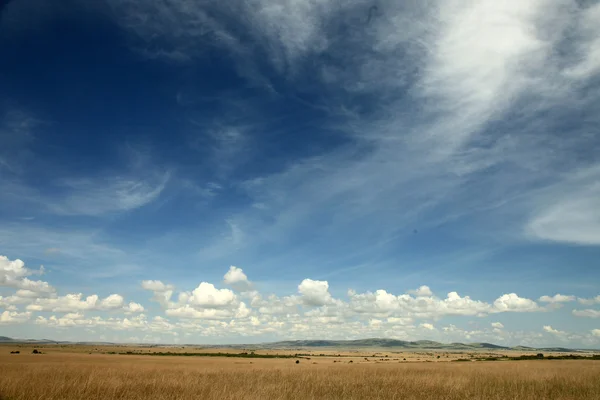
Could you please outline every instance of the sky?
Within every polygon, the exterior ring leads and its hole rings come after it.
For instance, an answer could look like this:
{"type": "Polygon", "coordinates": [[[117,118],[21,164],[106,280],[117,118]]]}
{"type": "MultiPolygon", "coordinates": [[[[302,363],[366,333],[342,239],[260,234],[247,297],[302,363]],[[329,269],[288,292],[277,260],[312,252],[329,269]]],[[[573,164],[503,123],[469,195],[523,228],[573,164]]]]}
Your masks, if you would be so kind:
{"type": "Polygon", "coordinates": [[[253,343],[292,339],[352,339],[377,337],[448,342],[489,342],[506,345],[600,348],[600,2],[583,0],[402,0],[64,0],[2,0],[0,4],[0,336],[82,341],[174,343],[253,343]]]}

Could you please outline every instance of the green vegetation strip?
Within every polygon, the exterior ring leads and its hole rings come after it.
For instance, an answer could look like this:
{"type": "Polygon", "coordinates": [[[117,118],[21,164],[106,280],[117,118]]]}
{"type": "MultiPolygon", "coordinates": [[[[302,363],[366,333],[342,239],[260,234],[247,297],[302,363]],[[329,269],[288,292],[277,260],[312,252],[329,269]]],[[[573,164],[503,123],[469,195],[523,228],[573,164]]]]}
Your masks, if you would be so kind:
{"type": "MultiPolygon", "coordinates": [[[[295,355],[277,355],[267,354],[245,353],[224,353],[220,352],[216,353],[192,353],[162,352],[145,353],[129,352],[126,352],[117,354],[124,355],[134,355],[157,356],[175,356],[190,357],[194,356],[203,357],[226,357],[249,358],[300,358],[295,355]]],[[[114,353],[108,353],[111,354],[116,354],[114,353]]]]}

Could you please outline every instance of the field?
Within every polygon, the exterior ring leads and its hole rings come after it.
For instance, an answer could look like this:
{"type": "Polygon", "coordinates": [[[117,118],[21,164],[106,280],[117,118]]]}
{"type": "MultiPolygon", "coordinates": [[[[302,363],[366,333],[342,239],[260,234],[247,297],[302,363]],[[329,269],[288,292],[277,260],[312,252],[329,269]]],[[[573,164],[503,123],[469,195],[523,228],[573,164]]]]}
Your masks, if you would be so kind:
{"type": "MultiPolygon", "coordinates": [[[[152,356],[126,353],[149,353],[166,350],[157,348],[86,346],[37,346],[45,354],[31,354],[32,346],[0,346],[0,400],[101,399],[397,399],[600,399],[600,361],[582,360],[550,360],[475,362],[451,362],[459,358],[466,359],[473,354],[377,352],[366,350],[360,352],[316,351],[294,358],[191,357],[177,356],[152,356]],[[9,354],[17,349],[22,354],[9,354]]],[[[178,348],[179,352],[210,352],[206,349],[178,348]]],[[[295,354],[294,350],[262,352],[266,354],[295,354]]],[[[209,349],[213,352],[233,351],[209,349]]]]}

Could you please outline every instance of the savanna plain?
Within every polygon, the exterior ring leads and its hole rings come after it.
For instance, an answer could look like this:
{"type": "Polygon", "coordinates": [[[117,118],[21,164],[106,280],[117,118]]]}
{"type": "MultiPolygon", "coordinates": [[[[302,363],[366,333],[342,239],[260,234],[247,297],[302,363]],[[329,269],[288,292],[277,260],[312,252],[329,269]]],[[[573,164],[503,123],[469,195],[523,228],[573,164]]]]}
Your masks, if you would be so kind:
{"type": "Polygon", "coordinates": [[[160,349],[156,348],[91,346],[36,346],[43,354],[32,354],[33,346],[0,346],[0,400],[103,399],[401,399],[591,399],[600,399],[600,360],[584,360],[471,361],[491,355],[438,352],[414,352],[315,350],[299,353],[295,351],[256,351],[257,356],[286,356],[286,358],[265,358],[238,356],[239,350],[200,349],[196,348],[160,349]],[[205,356],[155,355],[160,352],[197,354],[204,351],[205,356]],[[458,358],[467,362],[456,362],[458,358]]]}

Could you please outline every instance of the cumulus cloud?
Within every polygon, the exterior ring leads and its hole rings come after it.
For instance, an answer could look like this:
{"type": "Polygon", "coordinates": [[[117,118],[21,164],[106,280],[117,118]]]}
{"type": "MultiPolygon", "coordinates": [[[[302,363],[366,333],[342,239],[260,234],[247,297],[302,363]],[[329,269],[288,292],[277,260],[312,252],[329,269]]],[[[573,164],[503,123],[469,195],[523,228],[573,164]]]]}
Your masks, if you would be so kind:
{"type": "Polygon", "coordinates": [[[141,304],[134,302],[130,302],[130,303],[124,306],[123,308],[125,312],[131,314],[136,313],[140,313],[145,311],[145,309],[141,304]]]}
{"type": "Polygon", "coordinates": [[[29,311],[45,311],[64,312],[68,313],[73,312],[96,309],[98,305],[98,301],[99,297],[96,295],[87,296],[84,300],[82,292],[77,294],[68,294],[64,296],[58,296],[55,298],[39,298],[25,308],[29,311]]]}
{"type": "Polygon", "coordinates": [[[589,299],[583,298],[578,298],[578,302],[581,304],[586,305],[591,305],[600,304],[600,295],[597,296],[589,299]]]}
{"type": "Polygon", "coordinates": [[[244,292],[250,290],[252,286],[251,282],[248,279],[246,275],[241,268],[238,268],[234,266],[230,266],[229,270],[224,276],[224,283],[231,286],[236,290],[244,292]]]}
{"type": "Polygon", "coordinates": [[[0,324],[18,324],[27,322],[31,316],[31,312],[24,312],[10,311],[6,310],[0,314],[0,324]]]}
{"type": "Polygon", "coordinates": [[[124,299],[121,295],[115,294],[110,295],[105,298],[100,300],[98,295],[91,295],[84,298],[82,293],[68,294],[63,296],[39,297],[31,300],[25,308],[29,311],[46,311],[72,313],[83,311],[99,310],[100,311],[123,310],[124,299]]]}
{"type": "Polygon", "coordinates": [[[539,311],[540,307],[532,300],[525,298],[520,297],[514,293],[505,294],[494,301],[494,311],[497,312],[522,312],[539,311]]]}
{"type": "Polygon", "coordinates": [[[320,281],[308,279],[304,279],[298,287],[298,291],[301,295],[304,304],[311,306],[322,306],[332,302],[333,300],[329,291],[329,285],[327,281],[320,281]]]}
{"type": "Polygon", "coordinates": [[[591,332],[593,336],[598,337],[600,337],[600,329],[593,329],[591,332]]]}
{"type": "Polygon", "coordinates": [[[547,326],[543,326],[543,330],[548,333],[559,336],[563,336],[566,335],[566,332],[554,329],[552,326],[546,325],[547,326]]]}
{"type": "Polygon", "coordinates": [[[425,285],[421,285],[418,289],[409,291],[406,293],[412,294],[418,297],[429,297],[433,295],[433,294],[429,287],[425,285]]]}
{"type": "Polygon", "coordinates": [[[38,271],[27,269],[24,262],[20,259],[10,260],[5,256],[0,255],[0,287],[4,286],[9,287],[26,290],[31,292],[42,293],[52,293],[56,290],[46,282],[42,281],[36,281],[28,279],[27,277],[36,274],[43,274],[44,270],[42,266],[38,271]]]}
{"type": "Polygon", "coordinates": [[[575,301],[576,297],[571,295],[565,295],[557,294],[553,296],[547,296],[547,295],[539,297],[539,301],[552,304],[570,302],[575,301]]]}
{"type": "Polygon", "coordinates": [[[154,293],[153,300],[159,303],[164,306],[168,305],[170,301],[173,294],[174,288],[172,285],[165,284],[158,280],[144,280],[141,285],[144,289],[152,291],[154,293]]]}
{"type": "Polygon", "coordinates": [[[187,296],[187,302],[192,305],[204,308],[215,308],[224,307],[236,302],[237,298],[233,291],[226,289],[218,289],[212,284],[205,282],[201,282],[199,286],[192,291],[191,295],[187,296]]]}
{"type": "Polygon", "coordinates": [[[101,301],[99,307],[100,309],[109,310],[114,310],[123,307],[124,302],[124,298],[120,295],[116,294],[111,294],[106,298],[101,301]]]}
{"type": "MultiPolygon", "coordinates": [[[[80,293],[59,296],[53,293],[43,297],[28,289],[18,289],[15,295],[0,297],[0,307],[4,308],[1,319],[2,325],[27,323],[35,312],[55,312],[63,315],[38,316],[32,321],[37,325],[56,328],[99,329],[118,331],[139,331],[145,334],[167,334],[173,336],[192,332],[202,336],[251,335],[276,335],[284,331],[297,338],[311,337],[330,338],[359,337],[389,337],[413,340],[425,332],[429,335],[446,335],[447,340],[509,340],[515,334],[505,330],[501,322],[492,322],[490,329],[465,330],[452,325],[439,329],[427,319],[437,319],[447,316],[484,316],[500,312],[546,311],[533,301],[513,293],[502,295],[491,304],[452,292],[441,298],[434,296],[427,286],[401,294],[394,294],[382,289],[371,292],[358,293],[349,289],[346,299],[334,299],[329,292],[329,282],[306,278],[298,286],[298,293],[286,296],[264,295],[255,290],[238,294],[230,289],[220,289],[207,282],[201,282],[194,290],[177,292],[176,300],[172,300],[175,286],[155,280],[144,280],[141,288],[151,291],[154,299],[159,299],[164,308],[164,316],[146,317],[143,304],[132,302],[126,303],[124,297],[116,293],[100,299],[97,295],[84,296],[80,293]],[[88,312],[105,312],[104,316],[88,316],[88,312]],[[116,317],[114,312],[124,312],[126,317],[116,317]],[[176,318],[174,322],[166,318],[176,318]]],[[[223,278],[230,284],[247,281],[241,269],[229,268],[230,275],[223,278]]],[[[546,325],[544,331],[564,340],[594,337],[570,335],[546,325]]],[[[575,315],[597,317],[597,310],[574,310],[575,315]]],[[[572,296],[547,296],[549,301],[572,301],[572,296]]]]}

